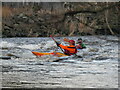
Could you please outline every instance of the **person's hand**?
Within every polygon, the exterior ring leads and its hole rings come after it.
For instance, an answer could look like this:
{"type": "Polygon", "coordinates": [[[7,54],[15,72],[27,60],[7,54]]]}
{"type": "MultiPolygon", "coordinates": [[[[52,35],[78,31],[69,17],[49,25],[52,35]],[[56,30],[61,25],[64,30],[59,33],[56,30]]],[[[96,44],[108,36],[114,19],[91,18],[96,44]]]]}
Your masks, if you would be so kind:
{"type": "Polygon", "coordinates": [[[58,42],[56,42],[56,45],[59,46],[61,44],[58,42]]]}

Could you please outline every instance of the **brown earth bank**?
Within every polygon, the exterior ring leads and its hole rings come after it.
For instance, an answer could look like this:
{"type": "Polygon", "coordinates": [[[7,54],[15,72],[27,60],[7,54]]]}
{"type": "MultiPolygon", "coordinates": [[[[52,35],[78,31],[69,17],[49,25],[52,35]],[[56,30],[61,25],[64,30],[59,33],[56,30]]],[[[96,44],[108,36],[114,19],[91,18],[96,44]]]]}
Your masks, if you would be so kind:
{"type": "Polygon", "coordinates": [[[120,22],[118,18],[120,10],[120,3],[118,2],[76,2],[78,3],[72,2],[39,2],[37,3],[33,2],[29,3],[21,2],[6,2],[2,3],[2,37],[47,37],[51,35],[62,36],[68,36],[87,35],[119,35],[120,31],[119,33],[120,22]]]}

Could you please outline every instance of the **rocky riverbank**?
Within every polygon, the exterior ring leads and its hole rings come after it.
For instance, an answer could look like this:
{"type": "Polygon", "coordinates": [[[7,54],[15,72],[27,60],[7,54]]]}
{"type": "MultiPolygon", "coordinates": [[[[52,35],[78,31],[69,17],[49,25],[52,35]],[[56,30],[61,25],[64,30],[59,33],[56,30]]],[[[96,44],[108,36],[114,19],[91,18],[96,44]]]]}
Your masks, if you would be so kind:
{"type": "Polygon", "coordinates": [[[46,37],[52,34],[56,35],[57,36],[68,36],[87,35],[100,35],[100,34],[104,35],[106,34],[119,35],[119,29],[120,25],[118,17],[120,11],[119,10],[119,3],[115,2],[117,3],[84,3],[82,2],[78,3],[70,2],[72,3],[61,2],[57,3],[53,2],[35,3],[18,3],[12,2],[14,3],[6,3],[8,2],[4,3],[3,2],[2,11],[3,9],[2,14],[3,18],[2,19],[2,37],[46,37]]]}

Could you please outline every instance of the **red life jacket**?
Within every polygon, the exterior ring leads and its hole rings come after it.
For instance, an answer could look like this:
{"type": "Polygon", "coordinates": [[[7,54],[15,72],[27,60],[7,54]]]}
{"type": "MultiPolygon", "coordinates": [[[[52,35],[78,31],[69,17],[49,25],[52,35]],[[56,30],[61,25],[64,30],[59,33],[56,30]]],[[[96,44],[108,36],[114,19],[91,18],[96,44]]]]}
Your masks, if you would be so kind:
{"type": "Polygon", "coordinates": [[[77,50],[75,46],[73,45],[67,46],[63,46],[62,44],[58,45],[63,49],[64,49],[64,54],[69,55],[73,55],[77,53],[77,50]]]}

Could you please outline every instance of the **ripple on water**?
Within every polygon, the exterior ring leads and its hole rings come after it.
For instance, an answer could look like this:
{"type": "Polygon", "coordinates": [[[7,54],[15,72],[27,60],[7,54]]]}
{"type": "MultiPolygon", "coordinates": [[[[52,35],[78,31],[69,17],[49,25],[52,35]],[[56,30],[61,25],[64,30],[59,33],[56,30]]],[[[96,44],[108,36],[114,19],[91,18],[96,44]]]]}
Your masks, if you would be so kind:
{"type": "MultiPolygon", "coordinates": [[[[106,42],[106,40],[102,40],[92,36],[91,37],[87,36],[83,37],[86,41],[87,45],[87,49],[83,50],[80,50],[78,54],[79,55],[83,56],[83,58],[72,58],[66,59],[60,62],[52,62],[53,58],[55,60],[57,59],[53,57],[44,57],[38,58],[33,55],[32,55],[31,51],[33,50],[42,51],[48,51],[46,50],[53,51],[54,44],[55,45],[55,49],[56,51],[60,51],[56,46],[55,43],[53,42],[48,38],[11,38],[13,39],[8,38],[4,39],[4,41],[8,42],[3,44],[7,45],[8,44],[8,46],[3,47],[7,49],[3,50],[5,54],[9,52],[11,54],[20,56],[20,58],[12,58],[9,60],[1,60],[2,62],[3,81],[4,86],[9,87],[15,86],[18,87],[58,87],[56,86],[65,87],[70,86],[77,87],[75,86],[82,87],[90,87],[94,86],[95,87],[99,86],[103,87],[107,84],[109,85],[106,87],[116,86],[115,82],[119,79],[118,78],[116,74],[118,71],[118,60],[117,55],[118,53],[117,48],[117,44],[113,44],[116,45],[113,47],[111,42],[106,42]],[[16,45],[21,47],[16,48],[16,45]],[[100,83],[95,83],[95,82],[99,82],[100,83]],[[10,41],[11,44],[9,44],[10,41]],[[50,48],[49,46],[50,43],[50,48]]],[[[77,40],[76,36],[74,39],[77,40]]]]}

